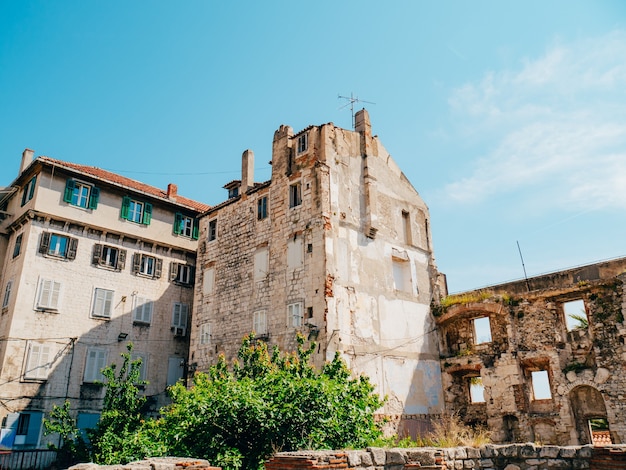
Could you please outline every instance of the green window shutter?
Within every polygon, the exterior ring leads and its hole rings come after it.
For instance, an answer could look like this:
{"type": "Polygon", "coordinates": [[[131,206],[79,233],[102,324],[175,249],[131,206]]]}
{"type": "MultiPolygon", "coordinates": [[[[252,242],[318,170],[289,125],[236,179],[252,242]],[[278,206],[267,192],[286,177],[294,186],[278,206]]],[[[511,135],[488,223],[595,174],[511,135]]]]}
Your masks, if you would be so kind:
{"type": "Polygon", "coordinates": [[[75,184],[74,180],[70,179],[66,180],[66,185],[63,200],[67,203],[71,203],[72,201],[73,192],[75,188],[75,184]]]}
{"type": "Polygon", "coordinates": [[[174,229],[174,233],[176,234],[181,234],[182,216],[183,218],[182,213],[177,212],[175,214],[174,229]]]}
{"type": "Polygon", "coordinates": [[[124,219],[128,220],[129,216],[129,212],[131,199],[129,196],[124,196],[122,200],[121,213],[121,217],[124,219]]]}
{"type": "Polygon", "coordinates": [[[28,198],[29,200],[33,198],[36,184],[36,176],[35,176],[31,179],[30,186],[30,190],[28,198]]]}
{"type": "Polygon", "coordinates": [[[88,205],[89,209],[96,209],[99,201],[99,194],[100,190],[96,187],[92,187],[90,192],[89,201],[88,205]]]}
{"type": "Polygon", "coordinates": [[[142,224],[147,225],[149,225],[151,221],[152,213],[152,204],[148,203],[144,203],[144,208],[142,220],[142,224]]]}
{"type": "Polygon", "coordinates": [[[193,224],[192,237],[195,241],[196,240],[199,238],[199,221],[196,219],[195,218],[193,224]]]}

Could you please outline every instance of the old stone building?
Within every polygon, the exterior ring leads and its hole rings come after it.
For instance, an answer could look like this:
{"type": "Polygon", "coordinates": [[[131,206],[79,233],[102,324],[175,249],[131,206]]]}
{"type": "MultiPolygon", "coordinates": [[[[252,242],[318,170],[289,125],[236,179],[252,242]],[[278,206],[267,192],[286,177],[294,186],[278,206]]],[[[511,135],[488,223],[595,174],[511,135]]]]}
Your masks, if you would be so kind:
{"type": "Polygon", "coordinates": [[[271,180],[261,183],[253,182],[254,154],[247,150],[242,157],[242,179],[227,184],[229,199],[205,212],[201,218],[197,278],[189,362],[197,371],[206,370],[221,352],[233,359],[244,335],[254,331],[259,339],[288,350],[294,350],[298,331],[319,344],[314,360],[319,366],[339,352],[356,374],[368,374],[380,394],[389,398],[384,413],[393,416],[402,429],[415,430],[429,414],[443,411],[436,331],[430,311],[431,298],[437,293],[439,276],[435,264],[426,205],[377,138],[372,136],[369,116],[364,109],[356,114],[356,131],[338,128],[331,123],[307,128],[295,134],[291,128],[283,125],[274,133],[271,180]]]}
{"type": "Polygon", "coordinates": [[[441,345],[444,394],[447,410],[457,412],[468,424],[483,424],[493,431],[495,442],[536,442],[565,445],[612,442],[618,444],[626,442],[626,327],[624,323],[626,266],[626,258],[609,261],[490,287],[445,298],[435,310],[441,345]]]}
{"type": "Polygon", "coordinates": [[[164,403],[166,386],[183,377],[188,350],[188,337],[197,244],[197,215],[209,207],[178,195],[176,186],[171,183],[166,191],[96,168],[43,157],[33,158],[33,151],[25,150],[17,179],[0,191],[0,287],[1,291],[0,336],[0,395],[1,445],[12,449],[42,447],[42,417],[54,406],[69,400],[77,415],[79,427],[91,427],[98,420],[103,394],[101,367],[119,360],[129,341],[134,344],[133,355],[142,358],[142,375],[149,383],[144,390],[155,408],[164,403]]]}

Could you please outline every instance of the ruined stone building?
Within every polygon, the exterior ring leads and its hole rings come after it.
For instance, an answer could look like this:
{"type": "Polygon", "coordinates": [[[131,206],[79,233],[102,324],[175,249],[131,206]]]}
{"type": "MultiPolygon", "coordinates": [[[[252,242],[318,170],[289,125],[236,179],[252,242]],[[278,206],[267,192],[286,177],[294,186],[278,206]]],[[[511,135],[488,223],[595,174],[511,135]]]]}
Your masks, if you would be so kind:
{"type": "Polygon", "coordinates": [[[119,360],[129,341],[134,343],[133,356],[143,358],[141,375],[149,382],[144,391],[155,408],[164,403],[166,387],[185,375],[197,242],[197,215],[209,207],[178,195],[176,185],[170,184],[166,191],[96,168],[65,162],[46,157],[33,158],[33,151],[25,150],[18,176],[8,187],[0,189],[0,379],[0,443],[9,448],[46,448],[42,435],[42,416],[68,399],[77,414],[79,428],[92,427],[98,418],[104,391],[100,381],[102,367],[119,360]]]}
{"type": "Polygon", "coordinates": [[[536,442],[565,445],[612,442],[616,444],[626,443],[626,327],[624,323],[626,266],[626,258],[590,265],[456,295],[445,299],[435,311],[441,344],[444,395],[447,410],[457,412],[469,424],[483,424],[493,431],[495,442],[536,442]]]}
{"type": "Polygon", "coordinates": [[[427,206],[376,137],[372,135],[368,113],[364,109],[356,115],[356,131],[339,128],[331,123],[307,128],[295,134],[291,127],[281,126],[273,136],[271,180],[258,184],[253,179],[254,157],[250,150],[242,155],[242,179],[226,184],[229,199],[205,212],[201,218],[194,314],[191,330],[190,366],[202,372],[222,353],[233,359],[244,335],[254,331],[259,339],[288,350],[294,350],[298,331],[319,344],[314,359],[318,366],[339,352],[355,374],[368,374],[380,394],[389,398],[383,413],[394,417],[402,429],[415,429],[426,415],[443,411],[437,336],[429,305],[438,288],[438,275],[434,259],[427,206]]]}

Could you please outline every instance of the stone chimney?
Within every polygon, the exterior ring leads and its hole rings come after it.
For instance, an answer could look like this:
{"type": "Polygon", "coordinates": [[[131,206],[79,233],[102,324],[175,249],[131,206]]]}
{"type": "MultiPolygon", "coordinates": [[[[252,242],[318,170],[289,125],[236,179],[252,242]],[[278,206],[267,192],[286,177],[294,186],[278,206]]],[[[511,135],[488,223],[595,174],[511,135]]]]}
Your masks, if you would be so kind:
{"type": "Polygon", "coordinates": [[[34,155],[34,150],[28,149],[28,148],[23,151],[21,163],[20,170],[19,174],[22,174],[28,166],[32,163],[34,155]]]}
{"type": "Polygon", "coordinates": [[[361,152],[362,156],[366,156],[371,154],[372,142],[372,137],[371,124],[368,112],[364,108],[356,113],[355,118],[355,131],[361,133],[361,152]]]}
{"type": "Polygon", "coordinates": [[[242,157],[242,182],[241,180],[242,193],[244,193],[248,190],[254,186],[254,155],[253,151],[248,149],[243,152],[242,157]]]}
{"type": "Polygon", "coordinates": [[[173,183],[169,183],[167,187],[167,198],[170,199],[175,200],[177,195],[177,185],[173,183]]]}

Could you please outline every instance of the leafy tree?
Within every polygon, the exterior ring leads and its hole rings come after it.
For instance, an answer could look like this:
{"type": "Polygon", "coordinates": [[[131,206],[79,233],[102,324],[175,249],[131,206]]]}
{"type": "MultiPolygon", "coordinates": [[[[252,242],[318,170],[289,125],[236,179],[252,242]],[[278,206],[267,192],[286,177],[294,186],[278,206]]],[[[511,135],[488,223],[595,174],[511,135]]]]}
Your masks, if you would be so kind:
{"type": "Polygon", "coordinates": [[[208,459],[213,464],[229,468],[259,468],[264,460],[279,450],[288,451],[306,448],[328,448],[363,447],[382,434],[374,418],[374,413],[383,403],[366,377],[352,378],[345,364],[338,355],[319,372],[309,363],[316,344],[304,349],[304,337],[298,336],[299,347],[296,353],[282,353],[275,347],[270,354],[264,342],[256,342],[253,336],[246,336],[231,371],[223,357],[205,373],[196,373],[191,389],[178,384],[171,389],[173,403],[162,411],[162,417],[156,425],[170,455],[189,456],[208,459]]]}
{"type": "Polygon", "coordinates": [[[44,435],[48,435],[58,433],[61,440],[60,448],[54,445],[50,445],[51,448],[57,450],[57,464],[66,468],[78,462],[88,460],[89,454],[86,443],[78,429],[76,421],[71,415],[69,401],[65,401],[62,406],[54,405],[49,417],[43,420],[44,428],[44,435]]]}

